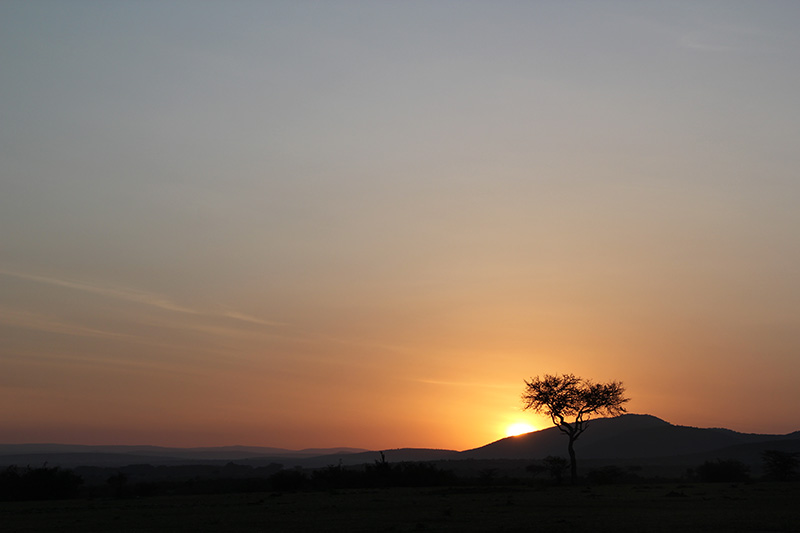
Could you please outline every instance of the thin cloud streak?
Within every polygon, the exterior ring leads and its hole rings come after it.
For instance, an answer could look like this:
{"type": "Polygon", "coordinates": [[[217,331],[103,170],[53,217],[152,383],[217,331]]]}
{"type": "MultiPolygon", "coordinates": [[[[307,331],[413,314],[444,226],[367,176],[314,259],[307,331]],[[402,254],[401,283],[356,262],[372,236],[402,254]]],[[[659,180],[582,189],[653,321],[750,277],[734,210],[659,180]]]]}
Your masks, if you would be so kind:
{"type": "Polygon", "coordinates": [[[775,35],[766,35],[762,32],[754,28],[726,25],[711,25],[700,31],[680,34],[677,39],[680,47],[703,52],[716,53],[730,53],[750,51],[766,52],[770,51],[769,43],[775,39],[775,35]]]}
{"type": "MultiPolygon", "coordinates": [[[[207,371],[196,365],[187,365],[179,361],[169,361],[162,358],[157,359],[139,358],[123,358],[110,356],[78,354],[74,353],[61,353],[56,356],[38,351],[28,350],[21,352],[17,351],[4,355],[7,361],[12,363],[16,360],[28,362],[35,361],[50,364],[84,364],[95,368],[99,366],[110,368],[137,370],[148,372],[154,372],[160,375],[169,374],[178,376],[193,375],[199,376],[206,375],[207,371]]],[[[6,384],[0,382],[0,388],[7,388],[6,384]]],[[[31,388],[30,384],[18,388],[31,388]]]]}
{"type": "MultiPolygon", "coordinates": [[[[179,347],[180,343],[156,340],[152,337],[117,332],[88,327],[39,313],[35,313],[5,308],[0,308],[0,326],[23,329],[34,331],[79,337],[116,339],[122,341],[160,347],[179,347]]],[[[172,329],[195,330],[219,336],[231,336],[242,333],[236,330],[230,329],[188,325],[172,326],[162,323],[153,323],[152,326],[172,329]]]]}
{"type": "Polygon", "coordinates": [[[739,47],[722,44],[715,44],[708,41],[704,41],[701,37],[694,35],[684,35],[679,40],[679,47],[706,52],[733,52],[739,50],[739,47]]]}
{"type": "Polygon", "coordinates": [[[225,310],[220,316],[240,321],[272,327],[282,327],[287,325],[286,323],[275,321],[266,320],[239,312],[229,310],[225,310]]]}
{"type": "Polygon", "coordinates": [[[470,382],[463,382],[426,379],[422,378],[420,379],[414,379],[415,382],[433,385],[449,386],[454,387],[484,388],[499,389],[507,389],[511,386],[508,384],[470,382]]]}
{"type": "Polygon", "coordinates": [[[270,327],[278,327],[287,325],[279,322],[265,320],[238,312],[227,310],[221,313],[215,313],[188,307],[178,304],[161,295],[125,288],[106,286],[85,282],[23,273],[2,269],[0,275],[57,286],[130,302],[141,304],[172,312],[201,316],[218,317],[223,317],[239,321],[258,324],[270,327]]]}
{"type": "Polygon", "coordinates": [[[135,339],[135,337],[127,334],[90,328],[62,321],[42,314],[20,311],[5,308],[0,308],[0,324],[7,326],[59,334],[87,337],[92,337],[124,339],[135,339]]]}
{"type": "Polygon", "coordinates": [[[130,302],[143,304],[170,311],[191,314],[204,314],[193,309],[179,305],[161,296],[140,291],[116,287],[105,286],[79,281],[29,274],[6,270],[0,270],[0,275],[12,277],[29,281],[57,286],[123,300],[130,302]]]}

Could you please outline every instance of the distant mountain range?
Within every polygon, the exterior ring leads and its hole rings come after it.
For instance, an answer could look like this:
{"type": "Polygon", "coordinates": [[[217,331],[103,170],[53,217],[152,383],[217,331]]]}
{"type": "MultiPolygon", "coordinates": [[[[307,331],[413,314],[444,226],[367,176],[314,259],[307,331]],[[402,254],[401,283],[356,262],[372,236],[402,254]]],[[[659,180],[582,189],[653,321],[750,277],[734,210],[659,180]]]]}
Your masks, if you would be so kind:
{"type": "Polygon", "coordinates": [[[177,448],[153,446],[109,445],[37,444],[0,444],[0,466],[15,465],[39,466],[45,463],[51,466],[73,467],[78,466],[124,466],[134,464],[167,465],[217,464],[235,461],[242,464],[256,463],[260,465],[275,462],[283,463],[333,455],[348,455],[368,452],[364,449],[343,447],[331,448],[313,448],[298,450],[268,447],[236,446],[185,448],[177,448]]]}
{"type": "MultiPolygon", "coordinates": [[[[651,415],[626,414],[618,417],[598,419],[591,422],[587,430],[576,442],[575,447],[579,460],[591,464],[642,464],[672,466],[690,466],[714,459],[736,459],[753,466],[759,465],[762,451],[769,449],[800,452],[800,431],[784,435],[747,434],[719,428],[699,428],[674,425],[651,415]]],[[[241,465],[264,466],[273,463],[311,468],[340,464],[349,466],[380,460],[380,452],[354,448],[332,448],[293,450],[278,448],[235,446],[207,448],[172,448],[152,446],[91,446],[48,444],[0,444],[0,467],[11,465],[39,466],[43,464],[66,467],[89,466],[119,467],[134,464],[171,465],[236,463],[241,465]]],[[[484,461],[488,460],[531,461],[552,455],[566,456],[566,438],[557,428],[553,427],[518,436],[505,438],[478,448],[463,451],[403,448],[383,451],[389,462],[413,461],[484,461]]]]}

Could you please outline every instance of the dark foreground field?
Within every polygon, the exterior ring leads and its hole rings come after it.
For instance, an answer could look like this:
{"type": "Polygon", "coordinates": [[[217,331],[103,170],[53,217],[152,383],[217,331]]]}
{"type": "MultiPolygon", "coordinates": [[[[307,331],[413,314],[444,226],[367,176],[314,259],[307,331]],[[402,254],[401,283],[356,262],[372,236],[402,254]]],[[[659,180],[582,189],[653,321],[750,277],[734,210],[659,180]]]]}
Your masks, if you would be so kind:
{"type": "Polygon", "coordinates": [[[539,488],[511,487],[398,488],[320,492],[268,493],[198,496],[161,496],[137,499],[106,499],[0,503],[0,530],[7,532],[31,531],[88,532],[144,532],[207,531],[255,532],[452,531],[500,531],[505,532],[538,531],[647,532],[704,531],[725,532],[737,531],[758,532],[800,531],[800,487],[797,483],[711,484],[682,484],[674,483],[584,487],[561,487],[539,488]]]}

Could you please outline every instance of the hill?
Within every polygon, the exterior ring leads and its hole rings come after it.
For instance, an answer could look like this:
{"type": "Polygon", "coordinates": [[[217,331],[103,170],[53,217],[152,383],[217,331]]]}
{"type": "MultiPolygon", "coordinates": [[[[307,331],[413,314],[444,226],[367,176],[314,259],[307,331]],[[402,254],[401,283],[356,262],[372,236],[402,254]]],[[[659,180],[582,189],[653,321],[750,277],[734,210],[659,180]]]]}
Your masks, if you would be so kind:
{"type": "MultiPolygon", "coordinates": [[[[598,419],[590,422],[587,430],[575,443],[576,452],[582,459],[639,459],[694,455],[703,456],[727,448],[746,445],[756,445],[781,441],[785,442],[800,441],[800,432],[782,435],[747,434],[719,428],[699,428],[675,425],[650,415],[627,414],[618,417],[598,419]]],[[[514,437],[508,437],[478,448],[461,452],[460,458],[491,459],[534,459],[554,455],[565,455],[565,437],[557,428],[553,427],[514,437]]]]}
{"type": "MultiPolygon", "coordinates": [[[[580,462],[586,466],[608,464],[665,466],[672,472],[713,459],[737,459],[757,469],[761,462],[761,453],[768,448],[800,453],[800,432],[782,435],[748,434],[720,428],[703,428],[675,425],[651,415],[627,414],[618,417],[598,419],[590,422],[588,430],[576,441],[575,448],[580,462]]],[[[16,465],[77,467],[82,466],[116,467],[137,464],[173,466],[186,465],[223,465],[229,462],[254,467],[263,467],[277,463],[288,467],[317,468],[332,465],[358,465],[381,460],[380,452],[354,448],[333,448],[294,450],[278,448],[236,446],[209,448],[172,448],[152,446],[92,446],[45,444],[0,445],[0,466],[16,465]]],[[[553,427],[526,434],[502,439],[477,448],[464,451],[408,448],[384,450],[386,460],[393,463],[409,461],[432,461],[452,463],[472,460],[473,466],[482,461],[529,462],[551,456],[566,456],[566,438],[557,428],[553,427]]]]}
{"type": "MultiPolygon", "coordinates": [[[[784,435],[750,434],[719,428],[702,428],[674,425],[651,415],[626,414],[618,417],[598,419],[590,422],[588,430],[574,443],[579,464],[589,469],[605,465],[636,466],[647,475],[672,477],[682,475],[686,470],[708,461],[733,459],[748,465],[754,474],[759,474],[762,464],[762,452],[771,449],[800,453],[800,431],[784,435]]],[[[482,460],[531,461],[550,456],[566,456],[566,437],[554,427],[518,436],[505,438],[481,447],[458,453],[458,459],[482,460]]]]}

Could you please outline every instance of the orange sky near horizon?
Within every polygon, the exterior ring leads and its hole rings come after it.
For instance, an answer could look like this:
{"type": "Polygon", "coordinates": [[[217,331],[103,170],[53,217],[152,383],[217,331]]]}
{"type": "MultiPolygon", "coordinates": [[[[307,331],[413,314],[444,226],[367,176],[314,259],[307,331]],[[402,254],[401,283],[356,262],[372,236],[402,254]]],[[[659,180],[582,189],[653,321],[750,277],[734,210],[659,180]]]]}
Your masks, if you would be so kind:
{"type": "Polygon", "coordinates": [[[676,424],[782,434],[800,430],[800,239],[799,181],[800,5],[738,2],[602,3],[435,2],[230,2],[110,3],[0,2],[0,296],[0,443],[43,442],[183,446],[259,445],[292,448],[347,446],[377,449],[408,447],[470,449],[504,437],[514,422],[547,428],[549,419],[521,411],[524,380],[547,373],[571,373],[598,381],[621,380],[631,399],[627,409],[676,424]]]}

